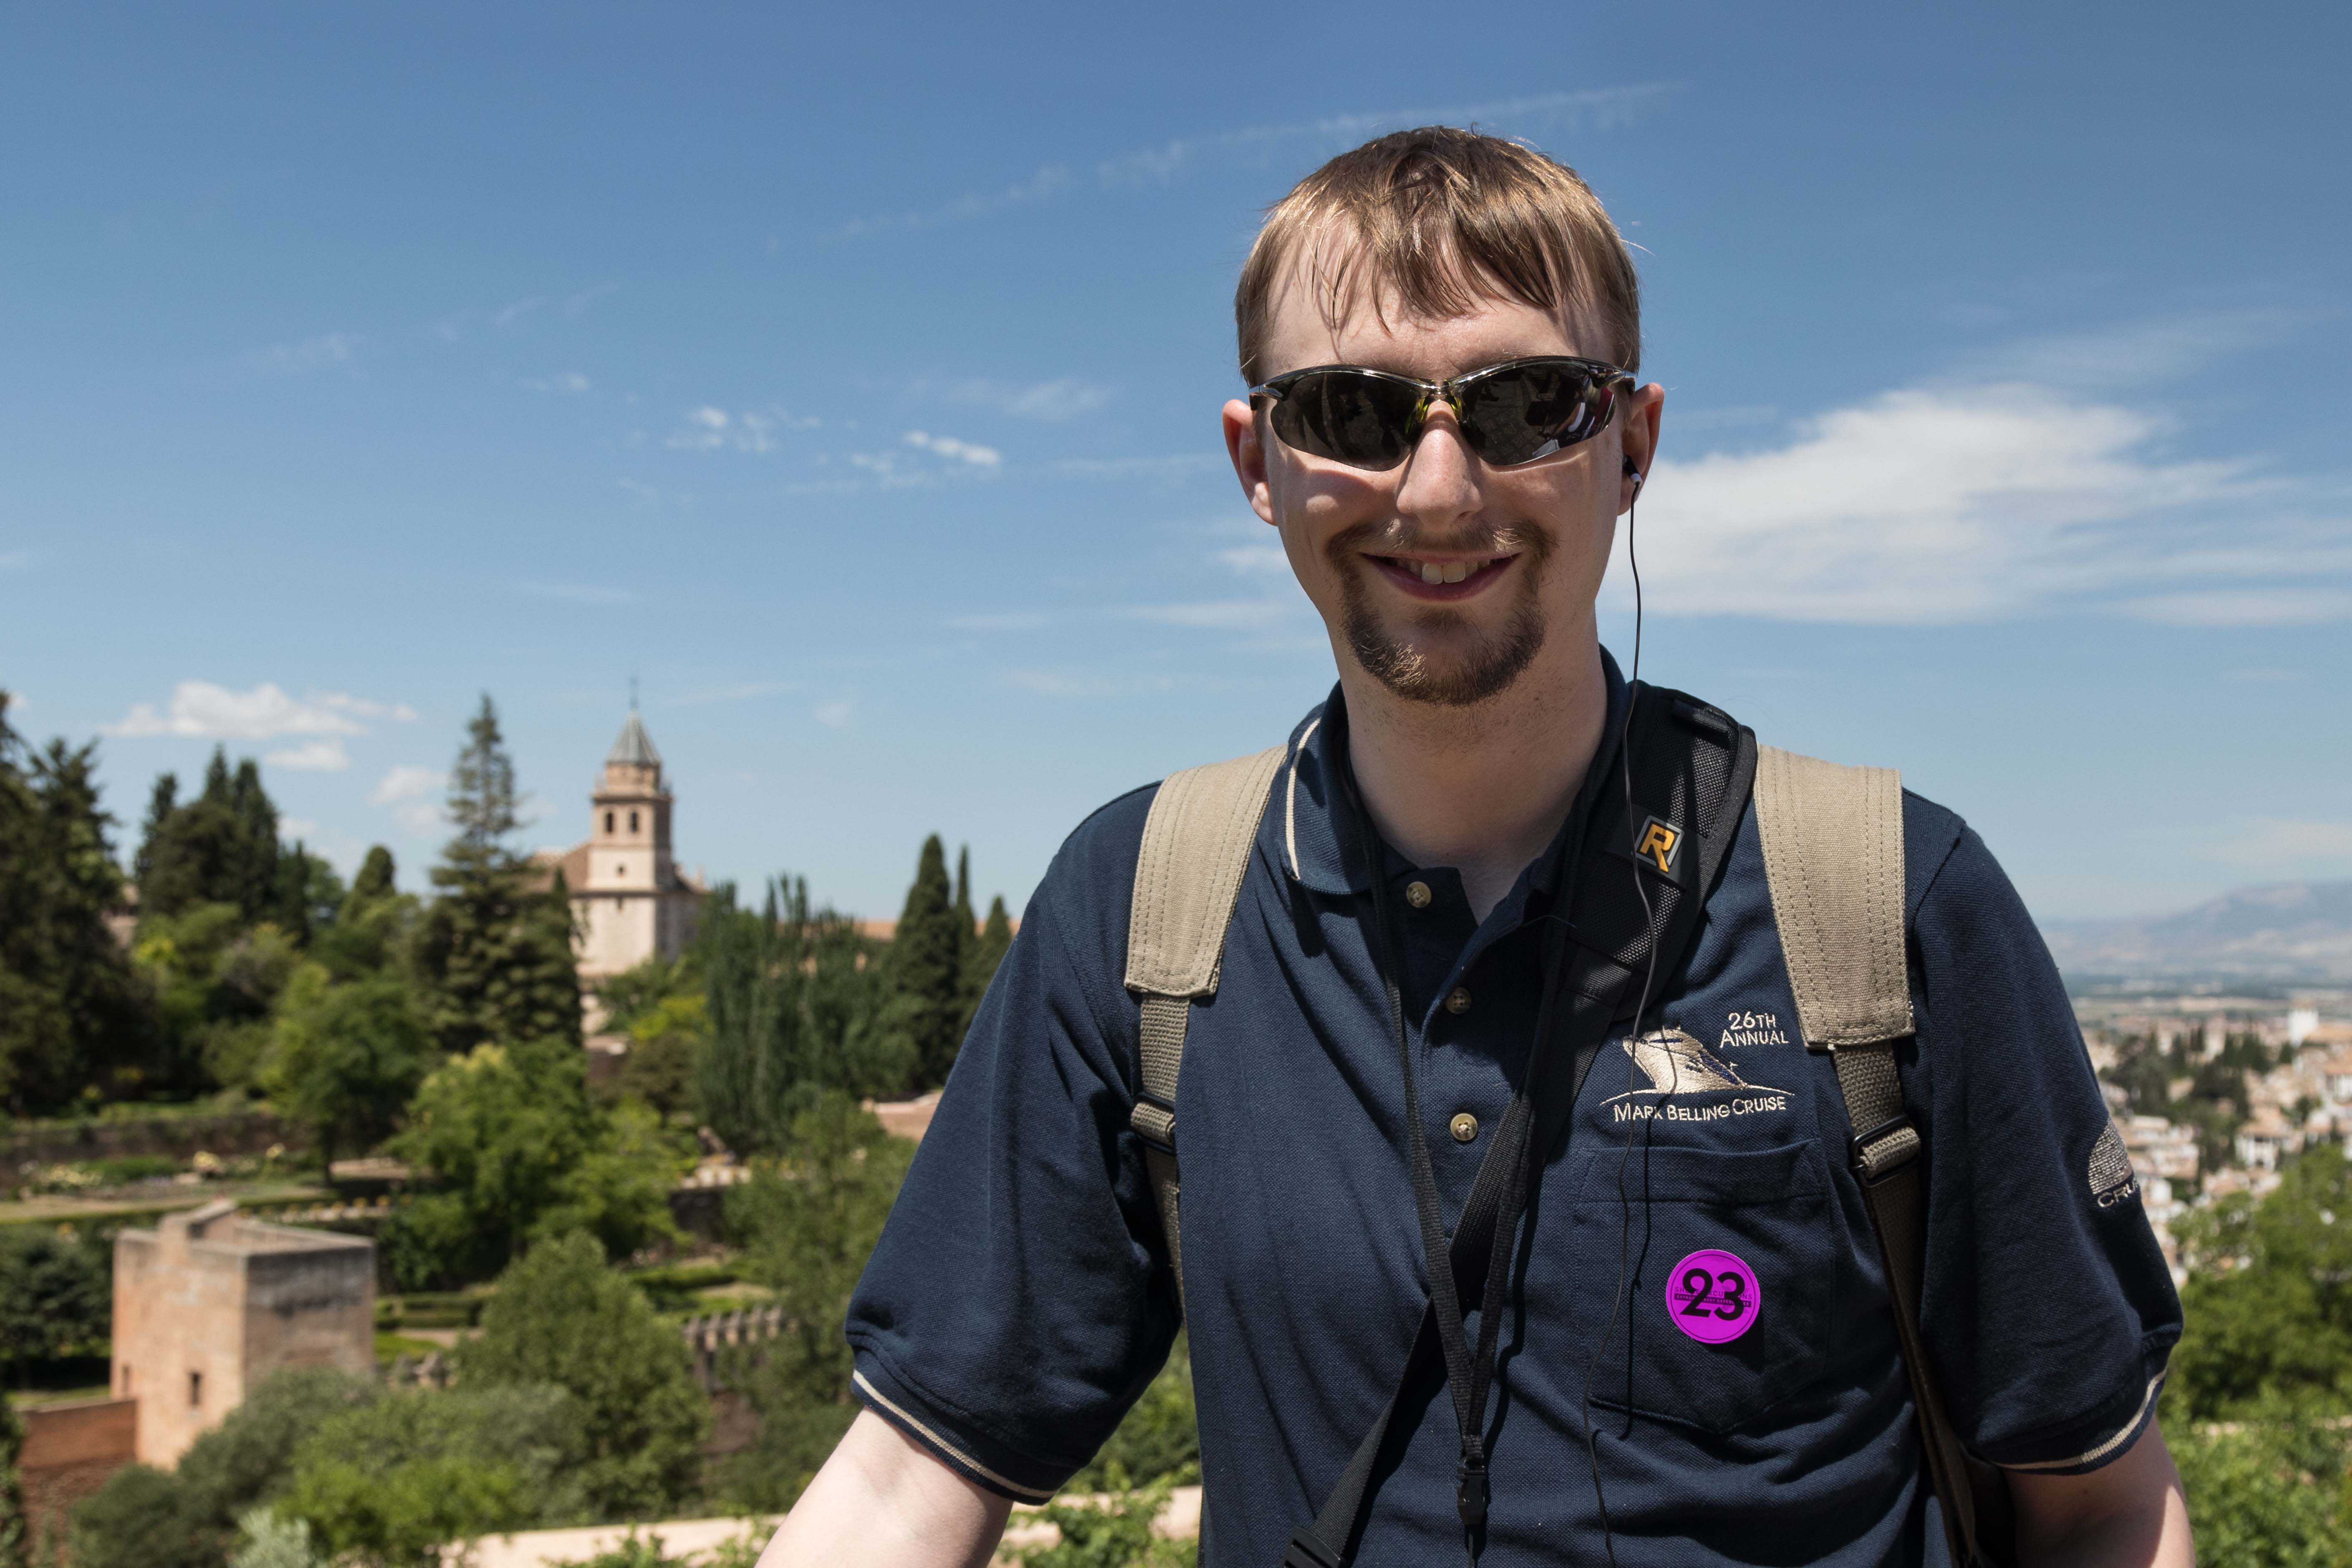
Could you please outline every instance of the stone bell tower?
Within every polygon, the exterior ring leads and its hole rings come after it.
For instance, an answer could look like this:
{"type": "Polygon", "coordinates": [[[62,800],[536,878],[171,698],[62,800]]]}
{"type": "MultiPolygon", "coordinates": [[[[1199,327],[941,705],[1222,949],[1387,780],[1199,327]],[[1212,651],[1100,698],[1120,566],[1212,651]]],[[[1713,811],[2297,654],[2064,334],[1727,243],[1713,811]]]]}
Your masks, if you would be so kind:
{"type": "Polygon", "coordinates": [[[661,759],[633,705],[592,793],[591,838],[560,858],[579,923],[578,953],[582,981],[587,984],[635,966],[651,955],[676,960],[693,936],[702,888],[678,872],[672,857],[672,795],[666,784],[661,759]]]}

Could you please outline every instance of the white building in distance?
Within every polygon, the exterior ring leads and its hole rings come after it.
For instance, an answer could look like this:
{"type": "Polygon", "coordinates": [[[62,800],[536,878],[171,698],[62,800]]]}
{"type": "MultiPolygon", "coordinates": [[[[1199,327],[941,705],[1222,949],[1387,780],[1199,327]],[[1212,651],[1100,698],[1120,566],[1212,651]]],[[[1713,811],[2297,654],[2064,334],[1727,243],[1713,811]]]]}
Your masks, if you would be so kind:
{"type": "Polygon", "coordinates": [[[564,875],[576,919],[575,945],[583,987],[633,968],[651,956],[677,959],[693,937],[704,889],[699,878],[688,878],[673,863],[671,837],[673,797],[665,784],[662,761],[633,706],[625,725],[605,761],[600,782],[592,793],[591,837],[565,852],[543,851],[538,858],[543,867],[564,875]]]}

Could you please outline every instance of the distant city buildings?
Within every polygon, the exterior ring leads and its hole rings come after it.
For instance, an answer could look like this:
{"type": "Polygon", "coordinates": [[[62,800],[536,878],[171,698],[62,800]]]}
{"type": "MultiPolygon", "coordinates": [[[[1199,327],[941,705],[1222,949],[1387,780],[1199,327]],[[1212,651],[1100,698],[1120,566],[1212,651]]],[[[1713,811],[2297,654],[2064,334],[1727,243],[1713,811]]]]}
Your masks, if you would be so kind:
{"type": "Polygon", "coordinates": [[[2189,1212],[2240,1192],[2261,1197],[2278,1185],[2282,1167],[2317,1144],[2352,1141],[2352,992],[2288,1004],[2227,997],[2077,999],[2085,1042],[2140,1186],[2145,1208],[2177,1279],[2184,1276],[2171,1227],[2189,1212]],[[2113,1078],[2150,1050],[2179,1063],[2163,1081],[2168,1114],[2135,1113],[2131,1092],[2113,1078]],[[2218,1099],[2213,1063],[2265,1063],[2245,1068],[2218,1099]]]}

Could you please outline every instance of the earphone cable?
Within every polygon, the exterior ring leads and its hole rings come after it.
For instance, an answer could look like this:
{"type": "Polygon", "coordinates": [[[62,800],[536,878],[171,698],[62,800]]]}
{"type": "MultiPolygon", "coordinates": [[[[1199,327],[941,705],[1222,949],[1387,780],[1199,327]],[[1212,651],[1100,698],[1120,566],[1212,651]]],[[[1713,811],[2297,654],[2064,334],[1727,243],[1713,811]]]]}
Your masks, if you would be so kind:
{"type": "MultiPolygon", "coordinates": [[[[1621,1206],[1620,1258],[1609,1322],[1589,1362],[1580,1405],[1607,1563],[1616,1568],[1613,1542],[1591,1414],[1591,1393],[1597,1371],[1622,1312],[1630,1250],[1630,1204],[1622,1182],[1632,1149],[1635,1126],[1650,1126],[1644,1119],[1628,1120],[1616,1175],[1621,1206]]],[[[1632,668],[1619,741],[1622,784],[1628,822],[1633,817],[1629,738],[1643,653],[1643,593],[1636,550],[1635,522],[1643,476],[1634,470],[1634,491],[1628,508],[1627,540],[1628,561],[1635,594],[1635,626],[1632,668]]],[[[1654,980],[1656,961],[1655,914],[1638,864],[1632,870],[1650,938],[1642,986],[1631,1024],[1632,1034],[1638,1036],[1654,980]]],[[[1633,1062],[1629,1051],[1627,1088],[1632,1090],[1633,1062]]]]}

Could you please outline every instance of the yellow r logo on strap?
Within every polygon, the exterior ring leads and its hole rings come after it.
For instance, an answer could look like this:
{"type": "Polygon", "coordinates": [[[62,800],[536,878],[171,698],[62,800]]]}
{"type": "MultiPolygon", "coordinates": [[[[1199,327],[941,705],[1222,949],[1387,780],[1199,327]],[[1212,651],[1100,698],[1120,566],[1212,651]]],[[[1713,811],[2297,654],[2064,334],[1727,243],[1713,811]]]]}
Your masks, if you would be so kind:
{"type": "Polygon", "coordinates": [[[1647,820],[1635,851],[1637,858],[1651,861],[1662,874],[1672,876],[1675,854],[1681,838],[1680,830],[1652,816],[1647,820]]]}

